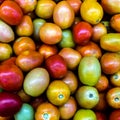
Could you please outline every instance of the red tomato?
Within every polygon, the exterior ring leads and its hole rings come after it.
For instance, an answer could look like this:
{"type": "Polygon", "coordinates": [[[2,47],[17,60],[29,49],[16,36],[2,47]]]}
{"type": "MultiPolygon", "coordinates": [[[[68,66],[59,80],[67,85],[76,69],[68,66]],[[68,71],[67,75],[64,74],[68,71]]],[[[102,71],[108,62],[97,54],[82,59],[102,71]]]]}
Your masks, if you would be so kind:
{"type": "Polygon", "coordinates": [[[75,43],[79,45],[83,45],[87,44],[91,37],[93,32],[92,26],[88,23],[83,21],[82,21],[77,24],[73,26],[73,36],[75,43]]]}
{"type": "Polygon", "coordinates": [[[6,0],[1,4],[0,9],[0,19],[4,20],[4,21],[10,25],[18,25],[21,21],[23,14],[22,10],[16,2],[11,0],[6,0]]]}
{"type": "Polygon", "coordinates": [[[120,120],[120,109],[115,109],[117,110],[113,110],[110,115],[109,118],[109,120],[120,120]]]}

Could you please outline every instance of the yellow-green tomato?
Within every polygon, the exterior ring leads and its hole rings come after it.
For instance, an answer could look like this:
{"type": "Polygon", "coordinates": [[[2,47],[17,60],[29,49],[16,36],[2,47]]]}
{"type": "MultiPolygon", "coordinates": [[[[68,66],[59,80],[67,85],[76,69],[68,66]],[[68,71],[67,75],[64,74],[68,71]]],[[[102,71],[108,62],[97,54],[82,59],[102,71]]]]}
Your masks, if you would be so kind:
{"type": "Polygon", "coordinates": [[[11,45],[6,43],[0,43],[0,61],[2,61],[10,58],[13,52],[11,45]]]}
{"type": "Polygon", "coordinates": [[[34,111],[33,107],[29,104],[27,103],[23,103],[22,107],[21,108],[14,116],[15,120],[34,120],[34,111]]]}
{"type": "Polygon", "coordinates": [[[30,72],[29,71],[25,77],[24,81],[23,86],[25,93],[26,93],[31,96],[36,97],[40,95],[45,91],[49,84],[50,80],[49,74],[47,70],[44,68],[36,68],[32,69],[30,72]]]}
{"type": "Polygon", "coordinates": [[[12,26],[10,26],[4,22],[5,21],[0,20],[0,42],[8,43],[14,40],[15,36],[13,31],[11,27],[12,26]]]}
{"type": "Polygon", "coordinates": [[[63,48],[67,47],[72,48],[76,45],[75,44],[74,42],[72,33],[70,29],[66,29],[62,31],[62,39],[59,43],[59,46],[63,48]]]}
{"type": "Polygon", "coordinates": [[[78,73],[79,79],[81,82],[82,83],[85,85],[93,86],[96,85],[96,84],[98,81],[101,75],[101,66],[99,61],[96,57],[92,56],[84,56],[80,61],[78,68],[78,73]]]}
{"type": "Polygon", "coordinates": [[[33,24],[34,30],[33,31],[33,35],[35,39],[35,40],[39,40],[40,39],[39,36],[39,31],[41,27],[46,21],[45,20],[40,18],[37,18],[33,20],[33,24]]]}

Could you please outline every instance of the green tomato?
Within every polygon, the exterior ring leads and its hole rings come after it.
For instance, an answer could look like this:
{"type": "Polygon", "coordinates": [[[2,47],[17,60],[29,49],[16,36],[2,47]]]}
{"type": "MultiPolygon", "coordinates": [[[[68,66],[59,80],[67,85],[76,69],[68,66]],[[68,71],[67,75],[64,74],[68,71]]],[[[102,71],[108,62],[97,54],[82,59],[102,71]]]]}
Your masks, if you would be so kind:
{"type": "Polygon", "coordinates": [[[15,120],[34,120],[34,111],[33,107],[29,104],[25,103],[24,102],[19,112],[14,115],[15,120]]]}
{"type": "Polygon", "coordinates": [[[72,33],[70,29],[65,29],[67,30],[63,30],[62,33],[62,39],[59,44],[60,47],[65,48],[66,47],[73,48],[75,45],[73,38],[73,37],[72,33]]]}
{"type": "Polygon", "coordinates": [[[39,31],[41,27],[46,21],[45,20],[40,18],[37,18],[33,20],[33,24],[34,28],[33,37],[34,35],[35,40],[39,40],[39,31]]]}

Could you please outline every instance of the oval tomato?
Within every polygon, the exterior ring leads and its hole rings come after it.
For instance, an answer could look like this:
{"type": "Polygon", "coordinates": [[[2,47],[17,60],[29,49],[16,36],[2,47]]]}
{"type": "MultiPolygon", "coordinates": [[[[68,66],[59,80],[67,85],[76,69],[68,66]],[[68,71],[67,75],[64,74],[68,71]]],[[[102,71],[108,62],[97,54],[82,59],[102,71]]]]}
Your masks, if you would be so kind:
{"type": "Polygon", "coordinates": [[[82,21],[77,24],[73,26],[73,36],[75,43],[79,45],[83,45],[87,44],[90,39],[92,36],[93,31],[92,27],[89,23],[82,21]]]}
{"type": "Polygon", "coordinates": [[[1,4],[0,9],[0,19],[4,20],[5,22],[11,25],[17,25],[21,22],[23,15],[22,9],[20,7],[15,1],[10,0],[6,0],[1,4]]]}

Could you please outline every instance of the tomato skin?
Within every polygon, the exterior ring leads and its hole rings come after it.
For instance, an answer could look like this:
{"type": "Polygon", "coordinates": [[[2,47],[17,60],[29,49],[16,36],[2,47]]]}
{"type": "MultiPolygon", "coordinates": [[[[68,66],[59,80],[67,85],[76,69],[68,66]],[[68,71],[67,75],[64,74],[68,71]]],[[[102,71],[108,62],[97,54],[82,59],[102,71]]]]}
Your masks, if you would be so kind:
{"type": "Polygon", "coordinates": [[[23,16],[23,14],[22,10],[16,2],[11,0],[6,0],[1,4],[0,9],[0,19],[4,20],[4,21],[10,25],[18,25],[20,23],[23,16]]]}
{"type": "Polygon", "coordinates": [[[50,74],[52,78],[56,79],[60,79],[64,77],[65,77],[65,76],[67,73],[67,66],[66,62],[63,57],[58,54],[54,54],[56,55],[53,55],[49,57],[45,60],[45,66],[50,74]]]}
{"type": "Polygon", "coordinates": [[[109,116],[109,120],[120,120],[120,109],[116,109],[118,110],[113,110],[109,116]]]}
{"type": "Polygon", "coordinates": [[[12,63],[13,64],[4,64],[0,65],[0,87],[7,91],[15,91],[21,89],[23,81],[23,76],[24,78],[23,73],[19,67],[16,66],[18,65],[16,65],[12,63]]]}
{"type": "Polygon", "coordinates": [[[92,26],[88,23],[83,21],[80,22],[74,26],[73,27],[73,36],[75,43],[79,45],[83,45],[87,44],[91,37],[93,32],[92,26]]]}
{"type": "Polygon", "coordinates": [[[1,92],[0,95],[0,116],[6,117],[9,116],[13,115],[18,112],[22,105],[22,102],[19,96],[15,94],[6,92],[1,92]]]}

